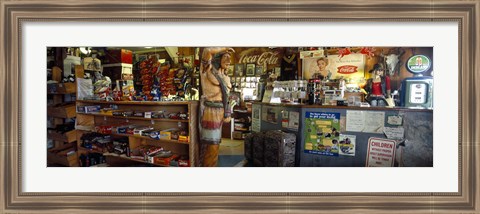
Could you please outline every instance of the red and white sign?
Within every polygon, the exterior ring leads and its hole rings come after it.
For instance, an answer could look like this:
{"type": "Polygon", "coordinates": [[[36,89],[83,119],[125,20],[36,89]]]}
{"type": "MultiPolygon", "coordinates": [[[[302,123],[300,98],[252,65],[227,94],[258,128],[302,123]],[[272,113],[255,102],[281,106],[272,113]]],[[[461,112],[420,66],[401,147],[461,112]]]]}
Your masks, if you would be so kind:
{"type": "Polygon", "coordinates": [[[394,163],[396,146],[396,141],[394,140],[379,138],[369,138],[368,145],[366,164],[367,167],[393,167],[394,163]]]}
{"type": "Polygon", "coordinates": [[[365,55],[354,53],[341,57],[340,55],[328,55],[329,64],[326,69],[332,72],[331,79],[337,79],[341,77],[350,78],[363,78],[365,69],[365,55]]]}
{"type": "Polygon", "coordinates": [[[358,67],[357,66],[347,65],[343,65],[345,66],[341,66],[337,68],[337,73],[344,74],[351,74],[357,72],[358,67]]]}

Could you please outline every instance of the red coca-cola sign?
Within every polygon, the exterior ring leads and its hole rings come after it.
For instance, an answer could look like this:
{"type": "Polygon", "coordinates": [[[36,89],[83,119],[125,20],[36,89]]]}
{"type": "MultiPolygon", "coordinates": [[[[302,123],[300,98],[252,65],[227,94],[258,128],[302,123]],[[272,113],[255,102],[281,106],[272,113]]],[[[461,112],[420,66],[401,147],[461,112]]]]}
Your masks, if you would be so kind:
{"type": "Polygon", "coordinates": [[[350,74],[354,73],[358,71],[357,68],[359,67],[355,66],[349,65],[343,65],[345,66],[341,66],[337,68],[337,73],[344,74],[350,74]]]}

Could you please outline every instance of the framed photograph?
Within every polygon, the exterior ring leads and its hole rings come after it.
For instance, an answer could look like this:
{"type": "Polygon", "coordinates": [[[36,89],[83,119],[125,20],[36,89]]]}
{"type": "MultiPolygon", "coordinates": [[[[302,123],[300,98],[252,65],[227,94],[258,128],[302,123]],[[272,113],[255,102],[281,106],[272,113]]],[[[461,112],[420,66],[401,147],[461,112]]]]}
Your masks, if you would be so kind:
{"type": "Polygon", "coordinates": [[[265,67],[261,66],[256,66],[255,69],[255,76],[260,76],[264,73],[264,69],[263,68],[265,67]]]}
{"type": "Polygon", "coordinates": [[[235,76],[238,77],[244,76],[244,64],[235,64],[235,76]]]}
{"type": "Polygon", "coordinates": [[[246,67],[246,76],[254,76],[255,74],[255,64],[247,64],[246,67]]]}
{"type": "Polygon", "coordinates": [[[227,72],[228,76],[232,77],[234,74],[234,65],[230,65],[228,68],[228,74],[227,72]]]}
{"type": "MultiPolygon", "coordinates": [[[[0,199],[0,213],[113,213],[213,213],[356,213],[360,212],[373,213],[403,212],[412,213],[480,213],[479,191],[480,137],[478,133],[480,97],[478,70],[480,66],[479,29],[480,4],[478,0],[410,1],[380,1],[366,0],[361,2],[315,1],[255,1],[244,5],[220,1],[181,2],[153,0],[140,4],[134,1],[87,1],[81,2],[38,0],[33,3],[29,1],[2,1],[0,5],[2,13],[0,57],[0,119],[0,199]],[[193,45],[198,47],[241,46],[246,44],[272,46],[299,44],[318,46],[319,37],[310,35],[322,35],[322,43],[334,44],[377,45],[410,45],[434,47],[436,58],[435,89],[448,88],[449,99],[435,99],[435,116],[434,137],[435,156],[433,168],[405,168],[401,170],[380,168],[329,169],[315,168],[244,170],[217,170],[202,168],[183,173],[167,168],[138,167],[129,170],[88,168],[77,170],[66,167],[52,170],[45,167],[46,159],[46,116],[45,90],[46,78],[38,69],[45,67],[45,48],[74,42],[78,46],[131,46],[139,35],[161,35],[162,43],[177,46],[193,45]],[[225,31],[225,26],[233,20],[242,20],[235,24],[235,32],[225,31]],[[245,183],[241,178],[246,175],[254,175],[255,182],[245,183]],[[199,25],[205,35],[203,39],[193,33],[199,25]],[[358,29],[346,40],[340,41],[346,33],[358,29]],[[157,186],[159,179],[175,182],[157,186]],[[271,43],[260,40],[258,35],[265,35],[271,43]],[[93,28],[98,36],[89,40],[93,28]],[[92,182],[84,179],[102,177],[92,182]],[[175,22],[175,27],[168,26],[170,22],[175,22]],[[288,32],[288,37],[278,32],[288,32]]],[[[277,107],[268,106],[276,111],[262,111],[261,119],[278,124],[277,107]]],[[[142,46],[160,44],[157,36],[140,37],[142,46]]],[[[243,58],[244,63],[256,63],[254,58],[243,58]]],[[[175,146],[196,147],[191,144],[175,144],[175,146]]],[[[356,138],[355,148],[359,148],[361,139],[356,138]]],[[[172,146],[172,142],[163,142],[165,147],[172,146]]],[[[356,150],[355,157],[364,151],[356,150]]],[[[254,68],[248,72],[254,75],[254,68]]]]}

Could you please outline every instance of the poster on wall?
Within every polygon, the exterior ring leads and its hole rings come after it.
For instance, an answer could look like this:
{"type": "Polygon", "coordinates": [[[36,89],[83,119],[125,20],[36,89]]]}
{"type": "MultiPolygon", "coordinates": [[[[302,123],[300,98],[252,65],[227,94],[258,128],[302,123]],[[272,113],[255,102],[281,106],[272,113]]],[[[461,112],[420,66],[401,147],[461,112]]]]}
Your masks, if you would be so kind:
{"type": "Polygon", "coordinates": [[[371,137],[373,138],[369,138],[368,143],[367,153],[366,166],[369,167],[393,167],[394,163],[396,147],[396,141],[388,139],[377,138],[371,137]]]}
{"type": "Polygon", "coordinates": [[[261,106],[259,105],[252,105],[252,131],[255,132],[260,132],[261,128],[261,106]]]}
{"type": "Polygon", "coordinates": [[[374,133],[383,133],[383,130],[385,122],[385,112],[375,111],[365,111],[364,115],[365,117],[365,125],[363,131],[363,132],[374,133]]]}
{"type": "Polygon", "coordinates": [[[289,117],[289,122],[288,127],[289,129],[298,130],[299,126],[299,122],[300,114],[299,112],[291,111],[290,110],[289,117]]]}
{"type": "Polygon", "coordinates": [[[355,132],[382,133],[383,131],[385,120],[385,112],[375,111],[358,111],[346,110],[346,131],[355,132]]]}
{"type": "MultiPolygon", "coordinates": [[[[312,57],[310,58],[306,58],[302,59],[302,71],[303,79],[307,79],[305,80],[312,79],[312,78],[315,73],[321,73],[318,65],[317,64],[317,60],[321,59],[319,58],[321,57],[312,57]]],[[[325,70],[325,71],[328,76],[328,71],[325,70]]]]}
{"type": "Polygon", "coordinates": [[[356,142],[356,136],[354,135],[347,135],[341,134],[339,138],[339,155],[350,156],[355,156],[355,152],[356,146],[355,148],[356,142]]]}
{"type": "MultiPolygon", "coordinates": [[[[244,65],[242,64],[235,64],[235,75],[236,77],[240,77],[244,75],[244,65]]],[[[239,80],[236,81],[239,82],[239,80]]]]}
{"type": "Polygon", "coordinates": [[[305,134],[305,143],[304,152],[310,154],[315,154],[331,156],[338,156],[338,147],[340,132],[339,134],[340,126],[340,113],[316,112],[306,112],[305,129],[304,136],[305,134]]]}
{"type": "Polygon", "coordinates": [[[342,57],[339,55],[330,55],[326,58],[328,58],[328,63],[327,68],[332,74],[331,79],[337,79],[342,76],[346,78],[363,78],[365,70],[365,54],[350,54],[342,57]]]}
{"type": "Polygon", "coordinates": [[[228,73],[227,71],[228,76],[231,76],[229,77],[233,76],[234,72],[234,65],[230,65],[229,67],[228,65],[228,73]]]}
{"type": "Polygon", "coordinates": [[[246,67],[246,76],[254,76],[255,74],[255,64],[247,64],[246,67]]]}
{"type": "Polygon", "coordinates": [[[284,111],[281,111],[282,118],[281,125],[282,123],[282,128],[288,128],[289,120],[289,111],[283,110],[284,111]]]}
{"type": "Polygon", "coordinates": [[[261,113],[262,119],[262,120],[273,124],[278,124],[278,111],[273,107],[263,106],[262,111],[261,109],[262,115],[261,113]]]}

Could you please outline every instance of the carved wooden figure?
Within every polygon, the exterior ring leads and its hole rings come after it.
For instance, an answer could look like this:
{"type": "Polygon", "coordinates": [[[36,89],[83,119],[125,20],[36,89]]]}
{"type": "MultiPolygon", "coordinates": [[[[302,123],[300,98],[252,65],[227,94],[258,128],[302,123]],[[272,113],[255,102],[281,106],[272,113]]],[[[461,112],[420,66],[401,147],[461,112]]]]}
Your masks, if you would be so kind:
{"type": "Polygon", "coordinates": [[[199,127],[200,131],[200,158],[201,166],[210,167],[217,167],[219,146],[221,142],[221,131],[223,122],[230,122],[231,109],[228,100],[231,84],[228,75],[228,67],[231,61],[231,54],[235,51],[231,48],[217,47],[215,48],[205,48],[201,56],[200,79],[202,90],[202,95],[200,101],[199,127]]]}

